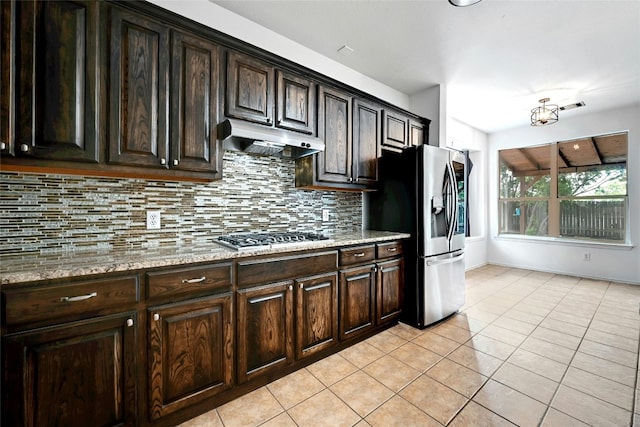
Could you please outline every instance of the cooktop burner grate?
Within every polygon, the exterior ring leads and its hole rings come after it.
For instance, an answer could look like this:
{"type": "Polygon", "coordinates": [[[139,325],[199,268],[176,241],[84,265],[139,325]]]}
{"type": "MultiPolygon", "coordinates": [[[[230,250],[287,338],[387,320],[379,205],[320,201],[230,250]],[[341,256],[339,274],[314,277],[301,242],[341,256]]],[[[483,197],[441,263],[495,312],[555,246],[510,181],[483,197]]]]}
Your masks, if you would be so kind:
{"type": "Polygon", "coordinates": [[[293,246],[298,246],[307,244],[311,244],[318,241],[330,241],[331,239],[320,234],[304,232],[275,232],[273,233],[246,233],[226,235],[217,237],[215,241],[218,243],[236,250],[257,249],[266,249],[278,247],[293,246]]]}

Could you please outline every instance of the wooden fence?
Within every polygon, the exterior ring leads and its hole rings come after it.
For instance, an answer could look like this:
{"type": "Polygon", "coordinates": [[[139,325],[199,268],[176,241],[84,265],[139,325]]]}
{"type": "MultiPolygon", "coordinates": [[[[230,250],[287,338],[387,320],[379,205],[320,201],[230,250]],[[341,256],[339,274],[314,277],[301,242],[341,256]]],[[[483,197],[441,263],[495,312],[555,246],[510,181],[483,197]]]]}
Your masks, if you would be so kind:
{"type": "Polygon", "coordinates": [[[626,226],[625,221],[626,217],[625,212],[626,211],[625,200],[613,200],[563,200],[560,204],[560,234],[564,237],[578,237],[607,240],[624,241],[626,226]]]}

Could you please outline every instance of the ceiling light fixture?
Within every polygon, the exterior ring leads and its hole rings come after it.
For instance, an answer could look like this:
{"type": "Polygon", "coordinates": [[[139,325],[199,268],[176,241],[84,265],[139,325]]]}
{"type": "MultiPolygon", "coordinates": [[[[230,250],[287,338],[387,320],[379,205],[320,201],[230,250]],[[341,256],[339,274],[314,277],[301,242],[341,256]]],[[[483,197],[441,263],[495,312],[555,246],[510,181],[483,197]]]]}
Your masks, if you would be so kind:
{"type": "Polygon", "coordinates": [[[538,101],[543,104],[542,105],[531,110],[531,126],[540,126],[549,125],[558,122],[558,106],[554,104],[545,104],[551,99],[547,98],[543,98],[538,101]]]}
{"type": "Polygon", "coordinates": [[[473,5],[480,2],[482,0],[449,0],[449,3],[457,7],[464,7],[473,5]]]}

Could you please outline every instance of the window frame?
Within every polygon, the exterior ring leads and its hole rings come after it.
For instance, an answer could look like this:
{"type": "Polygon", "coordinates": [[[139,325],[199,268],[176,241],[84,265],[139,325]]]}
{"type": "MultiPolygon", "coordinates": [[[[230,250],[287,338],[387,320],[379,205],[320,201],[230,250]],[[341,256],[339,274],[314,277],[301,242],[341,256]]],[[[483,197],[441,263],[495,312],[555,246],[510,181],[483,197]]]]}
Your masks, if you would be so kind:
{"type": "Polygon", "coordinates": [[[530,146],[507,148],[497,150],[498,164],[497,180],[498,184],[497,188],[498,238],[517,238],[551,240],[598,245],[630,246],[630,213],[628,171],[629,164],[628,151],[628,131],[601,135],[597,136],[614,135],[620,133],[626,133],[627,154],[625,160],[625,172],[627,181],[624,195],[598,195],[562,196],[558,195],[558,178],[560,174],[558,160],[560,144],[568,141],[559,141],[538,145],[542,146],[549,146],[550,151],[549,168],[550,182],[549,195],[536,197],[526,196],[526,190],[521,186],[519,190],[519,197],[503,197],[502,180],[502,163],[501,152],[511,149],[518,149],[534,147],[530,146]],[[602,239],[590,237],[572,236],[564,236],[560,233],[561,227],[561,202],[566,201],[595,200],[609,200],[618,199],[624,201],[624,236],[622,240],[602,239]],[[519,233],[503,231],[509,228],[504,224],[504,217],[503,206],[510,202],[519,202],[521,210],[526,202],[547,201],[547,235],[527,235],[521,224],[519,233]]]}

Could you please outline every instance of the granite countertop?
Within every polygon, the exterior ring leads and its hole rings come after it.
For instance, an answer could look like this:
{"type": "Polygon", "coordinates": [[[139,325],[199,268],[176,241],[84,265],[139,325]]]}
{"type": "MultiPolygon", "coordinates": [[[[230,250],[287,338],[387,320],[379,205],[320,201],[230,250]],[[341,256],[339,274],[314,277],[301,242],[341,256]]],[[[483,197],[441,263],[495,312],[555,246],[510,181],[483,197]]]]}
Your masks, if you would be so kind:
{"type": "Polygon", "coordinates": [[[291,252],[299,250],[317,249],[387,241],[409,238],[410,234],[393,232],[366,230],[361,232],[348,233],[332,236],[330,241],[318,241],[300,248],[259,249],[255,250],[237,251],[221,246],[212,240],[210,244],[191,246],[176,245],[147,249],[123,249],[65,252],[58,252],[46,254],[8,255],[0,257],[0,285],[8,285],[18,283],[92,275],[113,272],[119,272],[201,262],[227,260],[253,256],[291,252]]]}

